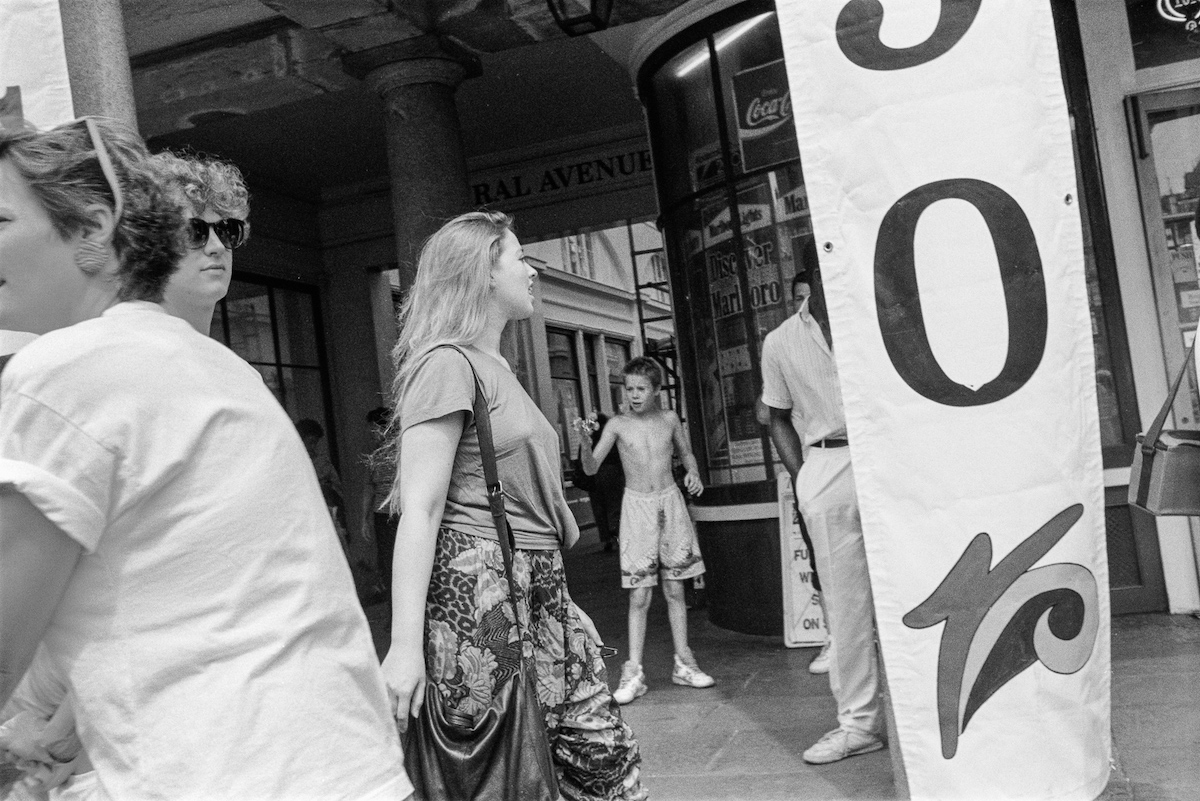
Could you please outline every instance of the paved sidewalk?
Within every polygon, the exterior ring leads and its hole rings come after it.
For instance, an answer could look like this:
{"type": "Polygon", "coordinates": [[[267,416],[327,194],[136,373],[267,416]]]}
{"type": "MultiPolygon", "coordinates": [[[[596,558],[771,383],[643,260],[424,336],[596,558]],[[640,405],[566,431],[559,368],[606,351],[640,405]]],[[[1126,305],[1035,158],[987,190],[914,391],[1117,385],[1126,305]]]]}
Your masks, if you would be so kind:
{"type": "MultiPolygon", "coordinates": [[[[817,649],[786,649],[779,638],[735,634],[710,624],[703,609],[689,613],[690,640],[701,667],[716,677],[717,686],[700,691],[670,683],[672,652],[665,602],[656,592],[650,614],[644,664],[650,692],[623,709],[641,743],[645,781],[655,801],[775,800],[870,801],[895,798],[890,757],[887,749],[824,766],[807,766],[800,754],[837,722],[826,676],[811,676],[806,668],[817,649]]],[[[1136,615],[1113,620],[1113,732],[1120,765],[1104,797],[1113,801],[1197,801],[1200,797],[1200,621],[1190,616],[1136,615]]],[[[567,557],[571,595],[593,618],[606,641],[621,651],[608,665],[614,688],[626,653],[626,594],[620,589],[617,553],[603,552],[586,531],[584,539],[567,557]]]]}
{"type": "MultiPolygon", "coordinates": [[[[785,649],[780,638],[737,634],[712,625],[702,609],[689,613],[690,641],[701,667],[716,678],[716,687],[701,690],[676,686],[669,681],[673,654],[664,598],[656,591],[650,612],[644,665],[650,692],[623,709],[641,744],[644,779],[654,801],[877,801],[895,798],[890,753],[885,750],[818,767],[803,763],[802,752],[835,724],[836,709],[825,676],[812,676],[806,669],[817,649],[785,649]]],[[[1118,617],[1112,621],[1112,722],[1117,765],[1102,801],[1200,801],[1200,621],[1189,615],[1154,614],[1118,617]]],[[[610,682],[615,689],[626,653],[626,592],[620,589],[617,553],[602,551],[591,528],[566,558],[571,595],[595,622],[606,642],[620,651],[609,663],[610,682]]],[[[367,610],[381,655],[387,640],[387,606],[367,610]]]]}

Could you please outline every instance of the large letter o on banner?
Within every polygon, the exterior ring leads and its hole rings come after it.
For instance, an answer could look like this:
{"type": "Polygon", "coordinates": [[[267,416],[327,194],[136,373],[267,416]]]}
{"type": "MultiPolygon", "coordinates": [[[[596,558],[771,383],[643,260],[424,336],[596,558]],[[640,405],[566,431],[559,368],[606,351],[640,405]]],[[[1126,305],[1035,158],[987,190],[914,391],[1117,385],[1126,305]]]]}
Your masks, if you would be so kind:
{"type": "Polygon", "coordinates": [[[878,0],[852,0],[840,11],[836,24],[836,34],[840,49],[848,60],[865,69],[883,71],[909,68],[934,60],[948,51],[963,37],[976,17],[982,0],[942,0],[939,19],[934,31],[926,41],[908,48],[892,48],[882,43],[880,36],[884,10],[878,0]]]}
{"type": "Polygon", "coordinates": [[[1033,230],[1022,208],[1011,196],[993,184],[974,179],[961,178],[932,182],[907,193],[888,210],[879,228],[874,261],[876,308],[886,350],[898,373],[911,388],[928,399],[949,406],[975,406],[994,402],[1013,394],[1030,379],[1041,361],[1047,339],[1047,302],[1044,276],[1033,230]],[[1006,362],[997,377],[975,391],[952,380],[941,367],[931,349],[923,316],[915,265],[914,236],[919,217],[933,202],[953,198],[969,201],[980,213],[988,226],[996,252],[1007,311],[1008,339],[1006,362]]]}

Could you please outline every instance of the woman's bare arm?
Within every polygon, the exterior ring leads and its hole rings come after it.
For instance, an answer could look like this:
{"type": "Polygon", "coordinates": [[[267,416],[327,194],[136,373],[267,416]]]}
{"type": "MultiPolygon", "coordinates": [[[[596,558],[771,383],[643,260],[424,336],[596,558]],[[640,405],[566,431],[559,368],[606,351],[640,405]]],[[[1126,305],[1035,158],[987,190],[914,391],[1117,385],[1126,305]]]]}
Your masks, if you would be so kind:
{"type": "Polygon", "coordinates": [[[0,491],[0,707],[6,703],[32,661],[36,650],[62,598],[82,551],[81,546],[41,513],[23,494],[11,489],[0,491]]]}
{"type": "Polygon", "coordinates": [[[402,434],[399,465],[401,514],[394,553],[393,568],[391,645],[383,663],[383,670],[395,705],[394,712],[400,731],[406,730],[408,717],[417,715],[423,702],[426,679],[424,661],[424,625],[426,597],[432,569],[437,533],[443,516],[453,463],[465,421],[465,412],[456,412],[436,419],[412,426],[402,434]]]}

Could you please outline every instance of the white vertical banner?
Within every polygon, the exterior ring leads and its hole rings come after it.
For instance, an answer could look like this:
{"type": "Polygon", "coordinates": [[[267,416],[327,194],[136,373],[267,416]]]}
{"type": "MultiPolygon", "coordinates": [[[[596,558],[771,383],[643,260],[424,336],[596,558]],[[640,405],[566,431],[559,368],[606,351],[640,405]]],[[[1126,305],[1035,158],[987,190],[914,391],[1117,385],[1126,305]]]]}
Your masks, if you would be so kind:
{"type": "Polygon", "coordinates": [[[7,120],[23,118],[39,128],[47,128],[74,118],[58,0],[3,0],[0,4],[0,126],[7,120]]]}
{"type": "Polygon", "coordinates": [[[784,618],[784,644],[788,648],[822,646],[827,640],[827,629],[819,595],[813,585],[813,571],[807,544],[801,532],[801,521],[795,506],[794,486],[790,476],[785,470],[777,474],[777,492],[779,516],[784,618]]]}
{"type": "Polygon", "coordinates": [[[803,168],[830,315],[885,665],[909,787],[915,799],[1094,799],[1106,785],[1110,755],[1109,616],[1102,471],[1091,337],[1070,130],[1049,3],[1021,0],[831,0],[777,3],[803,168]]]}

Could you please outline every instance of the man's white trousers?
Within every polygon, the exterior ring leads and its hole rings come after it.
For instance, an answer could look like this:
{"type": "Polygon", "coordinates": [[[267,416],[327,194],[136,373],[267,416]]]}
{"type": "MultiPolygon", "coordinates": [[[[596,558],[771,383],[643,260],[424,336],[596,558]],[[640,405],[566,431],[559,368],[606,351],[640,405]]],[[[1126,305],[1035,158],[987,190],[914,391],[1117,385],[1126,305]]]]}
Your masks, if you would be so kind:
{"type": "Polygon", "coordinates": [[[849,447],[823,449],[814,447],[809,449],[796,480],[795,492],[799,508],[812,541],[822,588],[823,606],[832,641],[829,677],[832,693],[837,703],[839,725],[843,730],[875,734],[882,733],[883,722],[875,644],[873,602],[849,447]]]}

